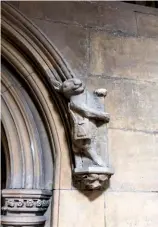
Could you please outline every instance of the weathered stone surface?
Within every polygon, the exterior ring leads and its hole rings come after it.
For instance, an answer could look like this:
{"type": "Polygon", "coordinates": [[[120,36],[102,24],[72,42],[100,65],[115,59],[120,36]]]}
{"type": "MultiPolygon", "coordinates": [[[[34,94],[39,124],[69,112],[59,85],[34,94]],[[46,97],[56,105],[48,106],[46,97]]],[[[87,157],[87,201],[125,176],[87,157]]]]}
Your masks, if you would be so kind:
{"type": "Polygon", "coordinates": [[[97,227],[95,226],[103,227],[105,226],[104,221],[104,196],[103,194],[96,198],[95,198],[97,193],[90,194],[89,192],[84,192],[87,193],[88,198],[80,192],[76,190],[69,191],[67,190],[61,190],[60,193],[60,198],[59,219],[59,227],[63,227],[67,226],[72,227],[79,227],[83,226],[90,227],[97,227]]]}
{"type": "Polygon", "coordinates": [[[158,70],[158,41],[157,39],[129,37],[119,36],[116,34],[110,34],[102,31],[98,32],[92,32],[90,42],[90,73],[94,75],[99,75],[124,78],[141,80],[156,81],[158,82],[157,72],[158,70]]]}
{"type": "Polygon", "coordinates": [[[62,124],[59,132],[61,141],[62,153],[60,154],[61,156],[60,171],[59,175],[60,179],[60,189],[71,189],[72,183],[72,174],[71,165],[72,165],[71,161],[71,156],[70,151],[68,146],[65,142],[65,139],[66,135],[64,129],[63,127],[62,129],[62,124]]]}
{"type": "Polygon", "coordinates": [[[87,72],[88,54],[88,48],[87,50],[88,44],[88,32],[87,30],[77,26],[68,26],[64,24],[49,22],[47,21],[34,19],[33,22],[43,31],[55,45],[69,64],[71,67],[75,75],[79,77],[86,76],[87,72]]]}
{"type": "Polygon", "coordinates": [[[41,1],[42,2],[31,1],[33,2],[29,1],[31,2],[28,1],[24,2],[20,1],[19,4],[19,10],[29,18],[31,19],[32,18],[44,18],[44,14],[45,4],[46,6],[45,2],[41,1]]]}
{"type": "MultiPolygon", "coordinates": [[[[59,215],[58,217],[59,213],[58,214],[59,210],[59,207],[60,203],[59,205],[60,200],[59,202],[60,194],[60,189],[58,190],[54,190],[53,192],[53,196],[51,206],[51,210],[49,214],[47,211],[47,217],[48,215],[50,219],[51,216],[51,223],[53,223],[53,227],[58,227],[58,221],[59,215]]],[[[49,222],[48,225],[45,226],[47,227],[51,226],[49,222]]]]}
{"type": "Polygon", "coordinates": [[[151,37],[158,37],[158,12],[156,17],[156,15],[152,15],[140,13],[136,13],[137,21],[138,31],[138,35],[141,35],[151,37]]]}
{"type": "Polygon", "coordinates": [[[158,97],[158,86],[156,83],[144,82],[140,83],[130,80],[114,79],[96,77],[92,77],[87,80],[87,87],[92,90],[101,87],[106,87],[108,94],[106,98],[106,110],[110,113],[111,119],[108,125],[110,127],[116,128],[133,129],[151,131],[158,131],[158,117],[157,119],[158,107],[157,103],[158,97]]]}
{"type": "Polygon", "coordinates": [[[111,227],[157,227],[158,225],[158,198],[157,193],[122,193],[110,192],[105,195],[105,210],[106,222],[106,226],[111,227]]]}
{"type": "MultiPolygon", "coordinates": [[[[71,180],[72,182],[71,173],[71,166],[70,162],[71,162],[69,149],[66,140],[66,135],[62,122],[58,113],[55,105],[50,100],[50,104],[49,108],[53,110],[53,114],[54,122],[58,123],[56,126],[56,131],[60,136],[60,148],[61,152],[57,153],[55,161],[55,177],[54,182],[53,189],[71,189],[71,180]]],[[[39,91],[40,89],[48,100],[50,99],[50,94],[49,94],[43,85],[42,81],[37,79],[36,76],[36,74],[32,74],[30,77],[31,81],[36,81],[36,84],[38,84],[39,91]]],[[[46,162],[47,169],[50,168],[46,162]]],[[[48,152],[46,148],[45,154],[47,152],[48,152]]],[[[42,141],[43,143],[44,145],[44,141],[42,141]]]]}
{"type": "Polygon", "coordinates": [[[18,9],[19,7],[19,1],[9,1],[10,4],[14,6],[14,7],[18,9]]]}
{"type": "Polygon", "coordinates": [[[20,10],[28,16],[32,18],[39,18],[46,19],[54,21],[61,21],[67,23],[76,24],[84,26],[91,26],[98,27],[106,29],[123,31],[125,32],[136,33],[136,26],[135,13],[131,10],[125,10],[121,7],[117,7],[118,4],[116,2],[115,4],[103,2],[102,3],[96,2],[62,2],[62,4],[59,2],[33,2],[31,6],[25,2],[20,2],[20,10]]]}
{"type": "Polygon", "coordinates": [[[158,171],[158,136],[153,135],[151,134],[147,134],[139,132],[116,130],[109,129],[108,132],[109,150],[108,150],[113,164],[115,168],[115,173],[111,180],[111,187],[113,191],[157,191],[158,187],[158,179],[157,175],[158,171]]]}
{"type": "Polygon", "coordinates": [[[2,74],[1,73],[2,81],[2,93],[7,90],[11,88],[12,87],[17,87],[17,89],[21,87],[22,86],[20,82],[18,82],[15,78],[15,76],[17,72],[16,71],[15,72],[13,68],[9,69],[11,68],[7,68],[6,62],[5,62],[2,60],[1,70],[2,74]],[[14,72],[15,73],[11,74],[10,70],[13,70],[14,72]]]}
{"type": "Polygon", "coordinates": [[[2,208],[2,225],[5,226],[11,226],[9,225],[16,226],[20,225],[23,226],[35,226],[33,227],[39,226],[43,227],[46,220],[46,218],[44,215],[50,203],[50,198],[53,192],[45,190],[40,190],[34,189],[36,190],[28,189],[5,189],[3,190],[2,191],[2,195],[4,202],[4,204],[2,208]]]}
{"type": "MultiPolygon", "coordinates": [[[[130,10],[136,12],[146,13],[147,14],[158,15],[158,10],[157,8],[149,7],[141,5],[140,4],[141,1],[139,1],[139,5],[137,4],[132,4],[121,2],[117,2],[117,6],[117,7],[122,9],[125,10],[130,10]]],[[[116,3],[116,2],[113,2],[114,6],[116,3]]],[[[112,2],[109,2],[110,5],[112,2]]]]}
{"type": "MultiPolygon", "coordinates": [[[[93,90],[102,87],[107,88],[108,94],[106,101],[106,110],[111,114],[111,127],[144,130],[151,131],[158,130],[157,114],[158,112],[157,104],[158,96],[156,83],[146,83],[145,81],[157,82],[157,58],[157,39],[152,39],[123,37],[126,32],[132,35],[136,33],[136,22],[133,16],[133,11],[152,13],[155,9],[122,3],[111,2],[105,3],[84,3],[77,7],[78,3],[28,2],[20,2],[20,6],[29,18],[38,18],[57,22],[55,23],[46,21],[34,20],[55,44],[71,66],[76,75],[86,77],[89,45],[88,40],[88,30],[81,28],[84,26],[92,26],[92,29],[104,29],[117,31],[122,37],[115,37],[114,33],[107,38],[107,33],[92,33],[91,37],[93,46],[93,62],[91,62],[91,74],[96,75],[101,74],[105,76],[115,77],[111,79],[106,78],[92,77],[88,82],[88,86],[93,90]],[[126,78],[127,80],[121,80],[116,77],[126,78]],[[93,39],[93,34],[99,37],[93,39]],[[136,79],[136,82],[128,79],[136,79]],[[102,4],[106,6],[102,8],[102,4]]],[[[111,184],[112,190],[123,190],[146,191],[146,193],[122,193],[124,192],[117,193],[107,192],[105,200],[106,204],[104,209],[104,200],[103,195],[97,198],[91,196],[89,191],[85,196],[77,191],[65,190],[61,189],[70,189],[71,185],[71,168],[65,136],[62,125],[58,124],[57,131],[59,133],[61,150],[61,160],[56,161],[56,180],[54,188],[61,188],[53,191],[53,200],[52,215],[49,216],[53,217],[53,226],[64,227],[66,226],[73,227],[85,226],[90,227],[101,227],[105,226],[104,214],[105,214],[107,227],[157,227],[158,223],[157,219],[158,215],[157,210],[158,202],[156,193],[148,193],[147,191],[156,191],[157,187],[157,162],[158,136],[143,133],[114,130],[109,130],[109,153],[115,168],[115,174],[111,179],[111,184]],[[60,205],[58,203],[60,194],[61,194],[60,205]]],[[[141,19],[138,25],[140,35],[148,35],[147,33],[153,34],[156,30],[156,26],[152,16],[149,15],[149,21],[151,28],[146,25],[140,29],[141,23],[148,19],[141,19]]],[[[44,87],[37,83],[40,91],[43,93],[44,87]]],[[[44,100],[50,100],[49,94],[46,94],[44,100]]],[[[59,115],[53,119],[55,122],[59,121],[59,115]]],[[[49,104],[49,109],[54,108],[49,104]]]]}
{"type": "MultiPolygon", "coordinates": [[[[92,189],[101,188],[112,174],[113,174],[113,170],[109,167],[109,160],[107,157],[107,130],[106,125],[109,121],[109,114],[104,111],[104,105],[103,101],[105,98],[107,93],[106,89],[98,89],[90,93],[85,87],[84,83],[79,79],[75,78],[64,81],[57,89],[57,91],[62,93],[68,101],[68,109],[70,118],[72,149],[74,160],[74,174],[77,182],[77,178],[84,188],[92,189]]],[[[65,160],[67,164],[67,160],[63,159],[65,160]]],[[[67,170],[69,170],[67,165],[67,170]]]]}
{"type": "Polygon", "coordinates": [[[1,83],[1,87],[0,90],[1,88],[0,92],[1,94],[7,91],[7,87],[2,84],[1,83]]]}

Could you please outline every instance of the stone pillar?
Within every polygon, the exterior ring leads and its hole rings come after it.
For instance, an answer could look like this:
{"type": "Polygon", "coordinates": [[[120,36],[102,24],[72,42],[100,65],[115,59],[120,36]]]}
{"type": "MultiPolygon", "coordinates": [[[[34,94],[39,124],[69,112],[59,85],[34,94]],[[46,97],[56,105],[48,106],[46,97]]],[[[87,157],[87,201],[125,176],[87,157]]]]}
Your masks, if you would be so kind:
{"type": "Polygon", "coordinates": [[[19,226],[23,227],[27,226],[33,227],[37,226],[40,227],[44,226],[46,219],[44,215],[49,205],[49,200],[52,194],[52,192],[47,190],[25,189],[4,189],[2,192],[3,205],[2,210],[2,226],[7,227],[12,227],[19,226]]]}

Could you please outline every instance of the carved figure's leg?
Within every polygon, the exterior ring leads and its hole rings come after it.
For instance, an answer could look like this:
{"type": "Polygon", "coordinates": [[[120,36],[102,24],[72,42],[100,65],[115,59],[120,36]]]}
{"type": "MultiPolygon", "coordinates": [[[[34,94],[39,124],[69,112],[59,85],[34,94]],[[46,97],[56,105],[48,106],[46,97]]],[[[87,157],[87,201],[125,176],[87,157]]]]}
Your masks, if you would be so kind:
{"type": "Polygon", "coordinates": [[[78,153],[84,153],[84,155],[88,157],[96,164],[100,166],[104,166],[104,164],[101,158],[97,153],[97,146],[95,140],[95,138],[91,139],[93,140],[87,139],[79,140],[75,141],[72,147],[73,151],[73,152],[78,153]]]}
{"type": "Polygon", "coordinates": [[[104,164],[101,158],[97,153],[97,147],[96,142],[92,140],[90,146],[86,151],[86,152],[90,158],[91,158],[94,163],[100,166],[104,166],[104,164]]]}
{"type": "Polygon", "coordinates": [[[90,123],[91,135],[91,139],[89,145],[85,151],[87,154],[92,160],[95,164],[100,166],[104,166],[104,164],[101,157],[97,152],[97,140],[96,142],[97,136],[97,131],[98,129],[96,125],[96,122],[91,121],[90,123]]]}

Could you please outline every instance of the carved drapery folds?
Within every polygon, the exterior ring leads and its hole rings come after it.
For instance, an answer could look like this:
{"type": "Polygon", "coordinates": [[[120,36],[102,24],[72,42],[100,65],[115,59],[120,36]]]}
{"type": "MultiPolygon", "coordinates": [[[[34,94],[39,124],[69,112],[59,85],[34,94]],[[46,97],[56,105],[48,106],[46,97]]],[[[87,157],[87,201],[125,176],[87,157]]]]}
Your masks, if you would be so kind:
{"type": "Polygon", "coordinates": [[[106,95],[106,89],[100,89],[90,93],[84,86],[80,80],[75,78],[71,70],[67,65],[56,49],[42,32],[25,17],[6,2],[2,2],[2,35],[1,39],[2,61],[2,123],[7,144],[6,155],[8,161],[7,170],[7,182],[6,189],[2,190],[3,204],[2,226],[43,226],[46,219],[44,215],[49,205],[52,192],[55,172],[54,170],[57,154],[61,152],[59,142],[60,137],[57,133],[56,128],[56,123],[50,110],[55,106],[56,110],[60,116],[67,135],[67,142],[70,148],[70,153],[74,162],[72,171],[75,184],[80,188],[96,189],[101,188],[113,173],[109,161],[107,149],[107,132],[106,125],[109,121],[109,115],[104,108],[104,99],[106,95]]]}

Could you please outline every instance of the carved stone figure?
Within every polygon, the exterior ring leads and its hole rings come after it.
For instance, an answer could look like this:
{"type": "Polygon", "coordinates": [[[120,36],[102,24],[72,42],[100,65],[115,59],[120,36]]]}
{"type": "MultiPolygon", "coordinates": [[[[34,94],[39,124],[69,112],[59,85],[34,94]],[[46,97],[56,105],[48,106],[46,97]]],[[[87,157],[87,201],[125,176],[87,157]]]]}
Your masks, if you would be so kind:
{"type": "Polygon", "coordinates": [[[72,148],[74,155],[75,162],[74,171],[74,176],[75,186],[76,184],[77,180],[79,184],[85,185],[84,188],[94,189],[103,187],[109,178],[113,174],[113,170],[110,166],[107,149],[107,130],[106,125],[110,119],[109,114],[105,110],[104,102],[104,98],[107,94],[106,89],[98,89],[93,92],[89,92],[85,87],[81,80],[76,78],[72,78],[65,81],[61,84],[54,85],[54,88],[63,94],[68,100],[68,107],[70,115],[71,126],[72,148]]]}
{"type": "Polygon", "coordinates": [[[104,166],[104,164],[101,158],[97,152],[97,142],[96,144],[97,129],[99,125],[109,122],[109,114],[105,112],[102,106],[98,97],[101,96],[106,96],[106,89],[101,89],[97,90],[93,93],[88,92],[85,88],[82,82],[78,79],[70,79],[65,81],[62,85],[61,90],[65,96],[69,99],[69,110],[71,118],[72,124],[72,134],[73,150],[76,154],[81,152],[87,157],[91,158],[95,165],[104,166]]]}

